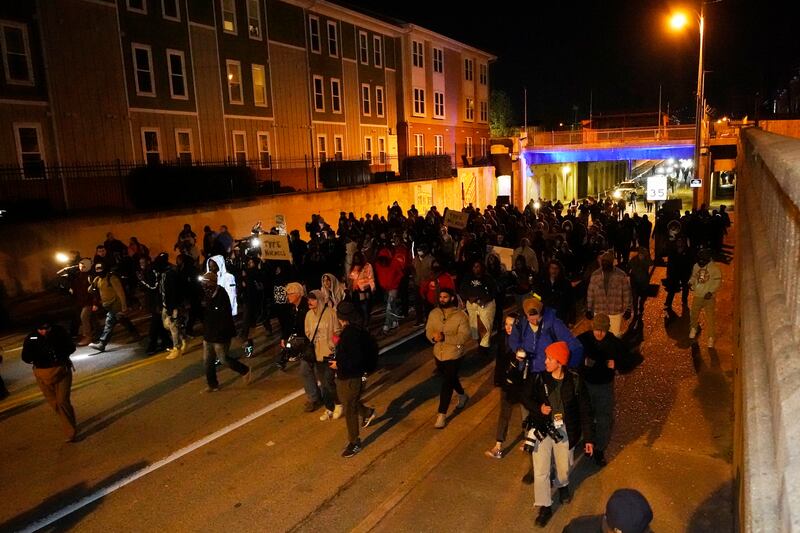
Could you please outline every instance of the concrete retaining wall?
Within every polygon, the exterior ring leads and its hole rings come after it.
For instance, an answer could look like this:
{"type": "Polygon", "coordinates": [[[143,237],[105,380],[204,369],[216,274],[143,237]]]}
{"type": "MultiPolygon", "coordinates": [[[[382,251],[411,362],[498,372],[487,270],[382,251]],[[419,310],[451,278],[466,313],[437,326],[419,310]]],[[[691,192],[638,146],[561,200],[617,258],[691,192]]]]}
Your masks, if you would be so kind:
{"type": "Polygon", "coordinates": [[[737,326],[739,341],[737,386],[736,433],[741,436],[736,453],[740,495],[739,524],[742,531],[800,531],[800,399],[800,354],[797,349],[800,338],[800,194],[800,140],[754,129],[743,130],[738,166],[740,173],[736,202],[737,210],[736,280],[737,326]]]}

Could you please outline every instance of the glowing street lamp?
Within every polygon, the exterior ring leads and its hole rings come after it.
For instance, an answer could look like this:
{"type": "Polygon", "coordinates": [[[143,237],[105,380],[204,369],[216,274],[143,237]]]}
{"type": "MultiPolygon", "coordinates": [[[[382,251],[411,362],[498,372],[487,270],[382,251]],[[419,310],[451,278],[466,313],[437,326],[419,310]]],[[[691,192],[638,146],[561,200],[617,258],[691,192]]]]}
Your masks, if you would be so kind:
{"type": "Polygon", "coordinates": [[[681,30],[687,26],[689,22],[687,17],[685,13],[679,12],[672,15],[670,19],[669,23],[672,29],[676,30],[681,30]]]}
{"type": "Polygon", "coordinates": [[[57,263],[61,264],[65,264],[69,263],[70,259],[70,258],[66,253],[62,252],[57,252],[55,255],[55,259],[57,263]]]}

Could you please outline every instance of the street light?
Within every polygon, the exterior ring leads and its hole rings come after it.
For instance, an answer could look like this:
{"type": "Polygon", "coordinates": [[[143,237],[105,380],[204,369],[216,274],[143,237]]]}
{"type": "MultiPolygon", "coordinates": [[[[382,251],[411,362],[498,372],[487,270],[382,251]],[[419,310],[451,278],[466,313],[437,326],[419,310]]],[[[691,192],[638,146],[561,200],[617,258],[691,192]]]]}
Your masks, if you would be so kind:
{"type": "MultiPolygon", "coordinates": [[[[700,164],[701,134],[703,111],[704,90],[703,77],[704,51],[704,7],[707,1],[701,1],[699,13],[695,12],[698,21],[699,37],[699,48],[698,71],[696,95],[696,122],[694,160],[695,178],[699,177],[700,164]]],[[[689,25],[689,18],[684,12],[676,12],[670,19],[670,25],[672,29],[677,31],[681,30],[689,25]]],[[[693,207],[696,208],[698,201],[698,190],[695,189],[693,195],[693,207]]]]}

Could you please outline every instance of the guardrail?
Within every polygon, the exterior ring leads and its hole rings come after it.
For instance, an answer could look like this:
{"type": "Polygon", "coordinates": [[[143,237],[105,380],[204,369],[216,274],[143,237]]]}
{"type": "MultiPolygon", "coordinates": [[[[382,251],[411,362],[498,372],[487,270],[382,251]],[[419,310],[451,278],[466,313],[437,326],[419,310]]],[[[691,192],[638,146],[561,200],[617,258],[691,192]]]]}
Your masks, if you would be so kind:
{"type": "Polygon", "coordinates": [[[585,144],[615,144],[645,142],[664,142],[678,140],[693,140],[695,135],[695,126],[667,126],[667,127],[612,129],[585,129],[573,131],[562,131],[540,132],[528,130],[528,147],[585,144]]]}

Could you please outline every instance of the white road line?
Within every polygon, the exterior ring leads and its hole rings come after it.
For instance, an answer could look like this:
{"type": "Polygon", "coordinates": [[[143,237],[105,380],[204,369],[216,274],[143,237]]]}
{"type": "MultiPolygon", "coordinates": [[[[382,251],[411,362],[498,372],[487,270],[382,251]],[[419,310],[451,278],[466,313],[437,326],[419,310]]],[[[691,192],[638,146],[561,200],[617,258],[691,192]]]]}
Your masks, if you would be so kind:
{"type": "MultiPolygon", "coordinates": [[[[129,475],[39,520],[19,531],[23,533],[32,533],[40,530],[94,502],[145,476],[222,437],[261,417],[304,394],[304,389],[299,389],[238,421],[231,424],[183,448],[160,460],[129,475]]],[[[420,335],[423,330],[419,330],[405,336],[379,350],[379,354],[383,354],[420,335]]]]}

